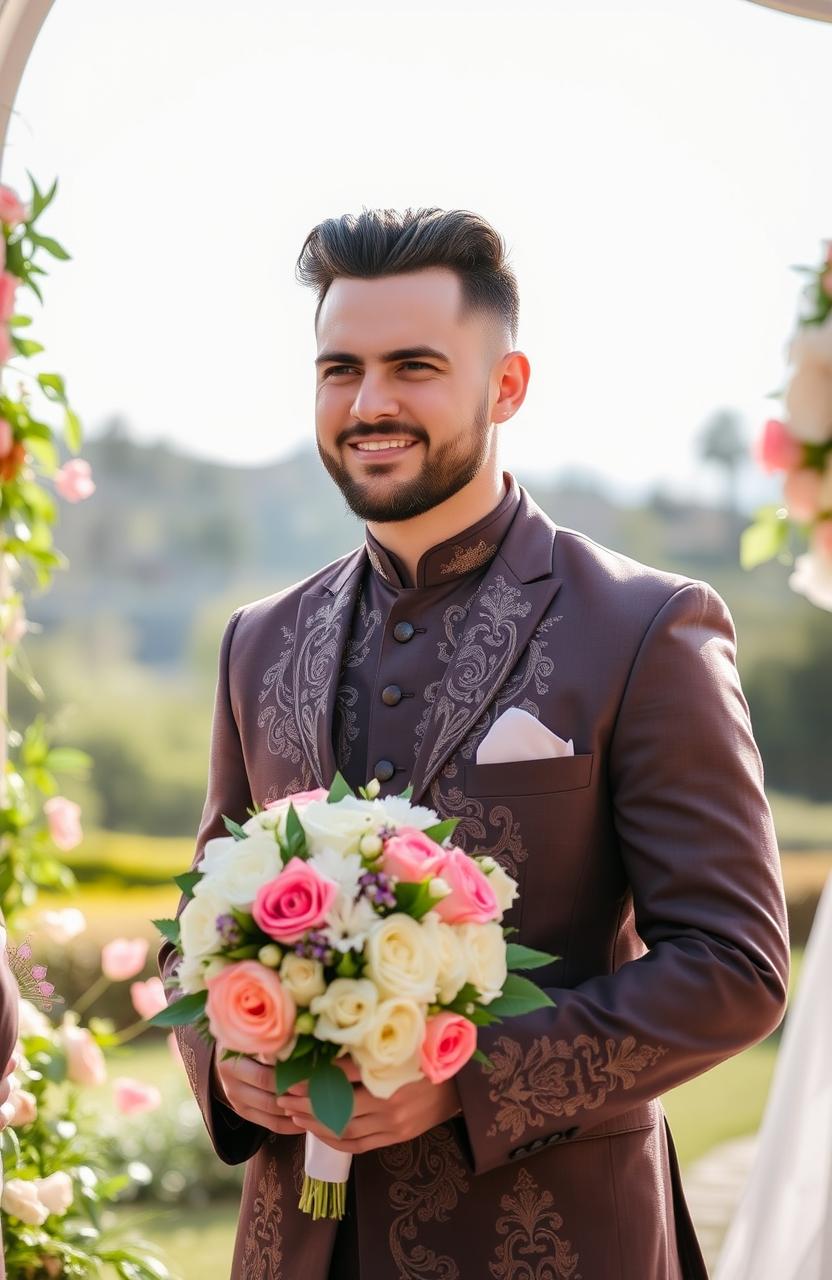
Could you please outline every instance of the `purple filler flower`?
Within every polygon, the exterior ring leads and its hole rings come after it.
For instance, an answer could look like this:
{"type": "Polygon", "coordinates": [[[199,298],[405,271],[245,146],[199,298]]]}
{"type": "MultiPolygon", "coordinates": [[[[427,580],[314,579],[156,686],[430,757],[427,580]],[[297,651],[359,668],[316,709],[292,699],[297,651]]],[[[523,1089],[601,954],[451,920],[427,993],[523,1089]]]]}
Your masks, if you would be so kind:
{"type": "Polygon", "coordinates": [[[224,913],[216,917],[215,926],[225,946],[234,947],[241,944],[243,937],[243,932],[239,924],[230,913],[224,913]]]}

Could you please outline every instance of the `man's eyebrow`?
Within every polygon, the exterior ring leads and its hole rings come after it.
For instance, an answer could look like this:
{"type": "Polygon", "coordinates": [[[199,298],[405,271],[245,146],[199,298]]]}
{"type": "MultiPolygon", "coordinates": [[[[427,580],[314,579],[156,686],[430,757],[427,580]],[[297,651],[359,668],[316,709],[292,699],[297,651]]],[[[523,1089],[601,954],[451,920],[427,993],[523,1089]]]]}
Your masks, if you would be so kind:
{"type": "MultiPolygon", "coordinates": [[[[439,350],[426,345],[402,348],[380,354],[380,359],[384,362],[391,362],[410,359],[425,356],[450,364],[449,358],[439,350]]],[[[361,357],[353,353],[338,351],[321,352],[314,361],[317,366],[331,362],[360,366],[364,363],[361,357]]]]}

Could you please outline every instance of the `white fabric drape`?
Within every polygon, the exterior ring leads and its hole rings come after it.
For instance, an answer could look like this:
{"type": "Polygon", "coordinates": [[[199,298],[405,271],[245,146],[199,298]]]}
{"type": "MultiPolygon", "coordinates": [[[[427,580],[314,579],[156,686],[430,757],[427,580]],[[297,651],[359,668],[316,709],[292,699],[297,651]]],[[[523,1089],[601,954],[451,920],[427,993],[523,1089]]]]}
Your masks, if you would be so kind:
{"type": "Polygon", "coordinates": [[[827,878],[809,936],[797,990],[787,1012],[754,1162],[746,1189],[725,1239],[712,1280],[829,1280],[832,1275],[832,874],[827,878]]]}

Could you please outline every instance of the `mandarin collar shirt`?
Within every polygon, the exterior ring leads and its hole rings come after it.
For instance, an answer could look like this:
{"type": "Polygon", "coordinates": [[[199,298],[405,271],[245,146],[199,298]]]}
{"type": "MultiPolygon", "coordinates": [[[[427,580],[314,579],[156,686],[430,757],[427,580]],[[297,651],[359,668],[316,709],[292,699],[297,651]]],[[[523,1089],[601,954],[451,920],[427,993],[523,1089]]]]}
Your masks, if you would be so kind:
{"type": "Polygon", "coordinates": [[[413,583],[403,563],[365,528],[367,559],[340,671],[333,724],[333,745],[339,770],[354,789],[375,777],[381,785],[381,795],[399,794],[408,784],[432,702],[450,659],[448,623],[462,616],[516,514],[520,499],[519,486],[513,474],[503,471],[504,495],[492,511],[460,532],[426,550],[419,559],[413,583]]]}

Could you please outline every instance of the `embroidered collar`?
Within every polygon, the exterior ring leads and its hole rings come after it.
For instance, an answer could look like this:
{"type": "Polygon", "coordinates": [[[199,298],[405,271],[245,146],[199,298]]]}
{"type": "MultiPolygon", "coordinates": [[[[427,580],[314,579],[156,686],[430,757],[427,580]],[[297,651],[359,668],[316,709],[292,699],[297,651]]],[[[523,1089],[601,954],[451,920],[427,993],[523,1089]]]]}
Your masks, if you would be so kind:
{"type": "Polygon", "coordinates": [[[440,585],[480,569],[494,557],[517,512],[520,500],[520,490],[516,478],[507,470],[502,473],[506,491],[497,506],[488,514],[460,532],[430,548],[421,555],[417,566],[415,583],[411,583],[407,570],[399,558],[385,548],[371,532],[369,527],[365,527],[365,543],[368,556],[373,569],[387,585],[397,588],[424,587],[440,585]]]}

